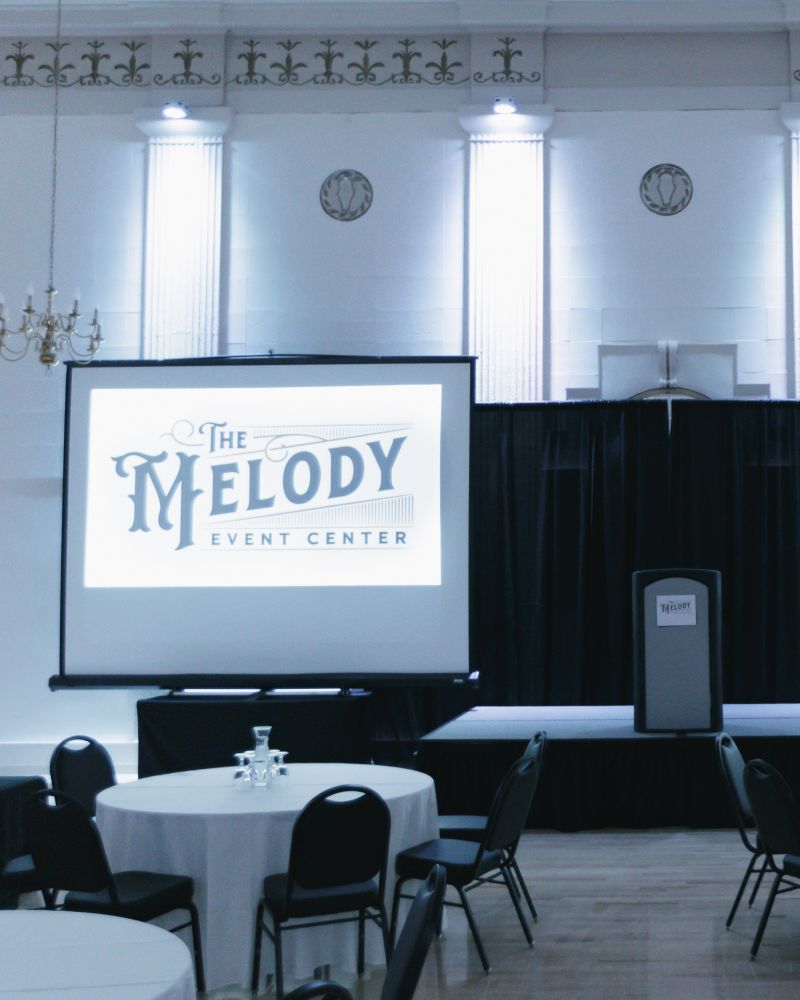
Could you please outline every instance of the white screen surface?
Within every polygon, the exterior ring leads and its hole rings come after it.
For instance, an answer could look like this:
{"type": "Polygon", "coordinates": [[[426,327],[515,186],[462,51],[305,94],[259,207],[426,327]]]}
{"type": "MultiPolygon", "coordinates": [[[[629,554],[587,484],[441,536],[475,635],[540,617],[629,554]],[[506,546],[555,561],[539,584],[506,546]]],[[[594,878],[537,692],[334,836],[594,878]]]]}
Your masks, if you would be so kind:
{"type": "Polygon", "coordinates": [[[91,390],[84,585],[88,587],[180,587],[387,586],[440,584],[440,483],[441,385],[408,385],[253,388],[161,389],[97,389],[91,390]]]}
{"type": "Polygon", "coordinates": [[[95,677],[212,677],[351,676],[464,673],[468,671],[468,465],[471,365],[466,359],[440,361],[289,364],[285,363],[113,364],[70,369],[62,611],[62,674],[95,677]]]}

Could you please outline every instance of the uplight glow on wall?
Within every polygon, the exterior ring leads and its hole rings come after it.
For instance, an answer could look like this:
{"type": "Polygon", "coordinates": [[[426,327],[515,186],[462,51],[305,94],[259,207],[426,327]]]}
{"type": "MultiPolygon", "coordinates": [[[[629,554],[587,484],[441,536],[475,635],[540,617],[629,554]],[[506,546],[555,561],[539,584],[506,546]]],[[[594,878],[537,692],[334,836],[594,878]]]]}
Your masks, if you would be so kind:
{"type": "Polygon", "coordinates": [[[785,122],[791,131],[791,240],[790,251],[793,312],[792,317],[792,340],[794,352],[794,383],[791,387],[791,379],[787,380],[794,393],[794,398],[800,399],[800,115],[785,122]]]}
{"type": "Polygon", "coordinates": [[[470,146],[469,275],[469,350],[478,357],[476,392],[477,401],[517,402],[542,398],[542,347],[543,223],[542,136],[528,135],[506,138],[495,136],[472,136],[470,146]]]}
{"type": "Polygon", "coordinates": [[[222,138],[217,136],[176,136],[150,138],[148,145],[148,179],[143,327],[143,357],[158,360],[173,357],[206,357],[218,354],[221,204],[222,138]]]}

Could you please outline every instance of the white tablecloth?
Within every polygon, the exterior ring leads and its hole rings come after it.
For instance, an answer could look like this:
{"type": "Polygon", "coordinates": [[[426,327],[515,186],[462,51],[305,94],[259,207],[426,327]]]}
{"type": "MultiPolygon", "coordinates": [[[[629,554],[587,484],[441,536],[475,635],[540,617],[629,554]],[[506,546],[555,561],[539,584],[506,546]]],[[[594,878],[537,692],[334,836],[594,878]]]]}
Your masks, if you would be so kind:
{"type": "Polygon", "coordinates": [[[150,924],[109,916],[61,911],[13,910],[0,912],[0,996],[1,1000],[43,998],[65,1000],[193,1000],[196,996],[192,957],[187,946],[172,933],[150,924]]]}
{"type": "MultiPolygon", "coordinates": [[[[431,777],[408,769],[380,766],[330,763],[290,765],[288,776],[275,780],[269,787],[239,791],[232,784],[233,768],[218,768],[158,776],[115,786],[98,795],[97,820],[113,870],[142,869],[188,875],[195,879],[195,897],[200,914],[208,989],[249,982],[256,907],[265,875],[287,871],[291,833],[295,818],[313,796],[331,786],[347,783],[369,786],[385,799],[392,815],[386,902],[390,908],[396,852],[437,835],[437,816],[434,786],[431,777]]],[[[285,977],[311,978],[315,967],[326,964],[356,968],[355,924],[342,924],[287,933],[284,939],[285,977]]],[[[369,923],[366,957],[369,962],[384,962],[380,931],[369,923]]],[[[262,973],[272,969],[273,953],[268,939],[262,951],[262,973]]]]}

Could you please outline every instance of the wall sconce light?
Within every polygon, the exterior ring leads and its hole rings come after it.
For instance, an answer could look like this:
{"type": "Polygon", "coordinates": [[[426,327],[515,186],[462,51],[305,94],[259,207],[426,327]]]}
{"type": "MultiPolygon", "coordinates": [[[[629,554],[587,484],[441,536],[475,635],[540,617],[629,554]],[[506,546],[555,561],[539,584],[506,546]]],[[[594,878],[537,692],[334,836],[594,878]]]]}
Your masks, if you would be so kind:
{"type": "Polygon", "coordinates": [[[517,110],[517,106],[515,101],[513,98],[506,96],[501,96],[496,98],[493,107],[494,113],[504,115],[514,114],[517,110]]]}
{"type": "Polygon", "coordinates": [[[171,120],[182,120],[190,117],[190,111],[186,104],[182,101],[168,101],[163,106],[161,114],[163,118],[171,120]]]}

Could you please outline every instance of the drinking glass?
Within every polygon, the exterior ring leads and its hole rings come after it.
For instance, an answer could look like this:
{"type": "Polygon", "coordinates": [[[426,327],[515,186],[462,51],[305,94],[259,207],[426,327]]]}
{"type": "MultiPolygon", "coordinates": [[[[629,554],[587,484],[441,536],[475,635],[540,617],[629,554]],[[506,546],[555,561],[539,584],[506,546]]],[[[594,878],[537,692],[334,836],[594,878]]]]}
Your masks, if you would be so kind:
{"type": "Polygon", "coordinates": [[[286,757],[288,756],[288,752],[283,750],[276,750],[271,752],[273,753],[275,758],[275,773],[277,777],[284,777],[288,776],[288,767],[286,763],[286,757]]]}
{"type": "Polygon", "coordinates": [[[234,787],[240,790],[251,788],[253,781],[253,775],[248,752],[243,752],[234,754],[237,764],[233,777],[234,787]]]}

